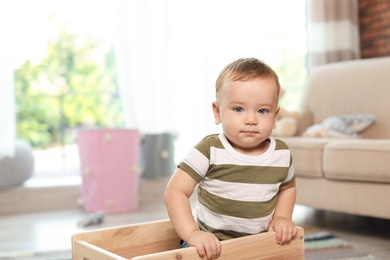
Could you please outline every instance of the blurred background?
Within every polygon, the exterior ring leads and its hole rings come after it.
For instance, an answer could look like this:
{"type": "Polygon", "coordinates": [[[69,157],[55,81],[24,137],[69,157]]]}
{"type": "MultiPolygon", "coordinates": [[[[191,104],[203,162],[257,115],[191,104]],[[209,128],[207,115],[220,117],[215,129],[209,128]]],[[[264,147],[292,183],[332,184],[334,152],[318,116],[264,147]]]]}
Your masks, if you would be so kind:
{"type": "Polygon", "coordinates": [[[256,57],[265,61],[277,71],[286,94],[280,104],[287,109],[298,109],[306,77],[306,42],[305,1],[278,0],[274,1],[256,0],[232,1],[181,1],[177,0],[157,1],[110,1],[40,0],[34,1],[19,0],[0,3],[1,14],[3,67],[13,84],[0,86],[11,90],[15,97],[15,107],[9,106],[2,113],[15,113],[16,138],[25,140],[33,146],[35,162],[34,177],[45,176],[74,175],[79,173],[79,162],[76,138],[78,130],[88,128],[137,128],[143,133],[172,133],[175,137],[175,161],[180,160],[204,135],[220,131],[214,124],[211,107],[215,92],[214,83],[220,70],[228,63],[240,57],[256,57]]]}

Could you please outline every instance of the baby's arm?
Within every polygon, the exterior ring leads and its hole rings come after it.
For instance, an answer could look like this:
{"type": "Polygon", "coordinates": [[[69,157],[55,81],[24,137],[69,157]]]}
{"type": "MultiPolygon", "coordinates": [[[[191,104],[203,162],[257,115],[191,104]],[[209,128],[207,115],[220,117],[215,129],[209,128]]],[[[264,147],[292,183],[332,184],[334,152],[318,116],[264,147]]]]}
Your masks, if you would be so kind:
{"type": "Polygon", "coordinates": [[[212,233],[200,231],[198,226],[193,217],[189,198],[192,194],[196,184],[195,180],[182,169],[178,168],[174,175],[171,178],[166,188],[165,195],[165,202],[170,219],[178,235],[191,246],[195,246],[200,256],[205,256],[209,259],[215,259],[220,255],[221,249],[220,241],[212,233]]]}
{"type": "Polygon", "coordinates": [[[271,222],[268,231],[276,231],[276,242],[280,244],[288,243],[297,233],[297,229],[295,225],[292,220],[292,215],[295,203],[296,195],[296,186],[295,180],[290,184],[280,189],[277,203],[273,219],[271,222]]]}

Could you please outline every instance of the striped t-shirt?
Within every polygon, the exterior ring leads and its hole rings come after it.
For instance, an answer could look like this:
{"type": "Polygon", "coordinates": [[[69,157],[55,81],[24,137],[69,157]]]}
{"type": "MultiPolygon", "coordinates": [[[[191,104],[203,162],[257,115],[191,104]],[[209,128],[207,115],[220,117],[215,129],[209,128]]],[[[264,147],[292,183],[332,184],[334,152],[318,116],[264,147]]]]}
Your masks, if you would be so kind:
{"type": "Polygon", "coordinates": [[[275,209],[280,185],[290,184],[295,179],[292,157],[287,145],[280,140],[269,137],[270,146],[266,152],[257,156],[250,156],[239,153],[233,148],[223,134],[207,136],[191,150],[184,160],[178,166],[188,173],[198,184],[198,199],[196,207],[196,216],[198,224],[201,230],[214,233],[220,240],[224,240],[259,233],[267,230],[275,209]]]}

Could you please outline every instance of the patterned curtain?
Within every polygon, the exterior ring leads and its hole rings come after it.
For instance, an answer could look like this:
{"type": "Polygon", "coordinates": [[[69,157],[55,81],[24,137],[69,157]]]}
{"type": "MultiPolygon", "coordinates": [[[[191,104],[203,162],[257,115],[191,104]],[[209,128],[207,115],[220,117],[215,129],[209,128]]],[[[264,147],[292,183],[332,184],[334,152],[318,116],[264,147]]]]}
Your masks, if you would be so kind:
{"type": "Polygon", "coordinates": [[[358,18],[358,4],[357,0],[307,0],[307,29],[308,37],[308,69],[323,64],[347,60],[360,59],[359,29],[358,18]]]}

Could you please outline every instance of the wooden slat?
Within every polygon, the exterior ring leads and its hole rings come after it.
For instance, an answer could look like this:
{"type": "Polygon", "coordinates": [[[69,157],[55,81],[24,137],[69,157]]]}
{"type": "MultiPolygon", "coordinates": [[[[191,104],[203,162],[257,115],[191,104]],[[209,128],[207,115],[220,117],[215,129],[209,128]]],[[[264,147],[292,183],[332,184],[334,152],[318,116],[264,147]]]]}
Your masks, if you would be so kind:
{"type": "Polygon", "coordinates": [[[124,258],[108,251],[95,246],[87,242],[83,241],[76,241],[73,245],[72,255],[72,259],[75,260],[127,260],[127,258],[124,258]]]}
{"type": "Polygon", "coordinates": [[[129,259],[136,256],[172,250],[178,248],[180,239],[174,229],[171,222],[168,220],[162,220],[160,221],[156,221],[118,227],[89,231],[73,235],[72,240],[72,244],[76,241],[85,241],[95,246],[110,252],[129,259]]]}
{"type": "MultiPolygon", "coordinates": [[[[101,260],[123,259],[146,260],[169,259],[201,259],[197,253],[196,249],[192,247],[184,249],[178,249],[179,245],[179,238],[169,220],[162,220],[131,225],[84,232],[72,236],[72,252],[74,259],[79,260],[86,259],[101,260]]],[[[300,227],[297,235],[288,245],[278,245],[275,240],[275,232],[270,232],[228,240],[222,242],[222,253],[219,259],[304,259],[304,232],[300,227]]]]}
{"type": "MultiPolygon", "coordinates": [[[[221,256],[217,259],[226,260],[234,260],[241,259],[239,260],[268,259],[277,259],[300,260],[304,259],[304,233],[303,229],[299,227],[297,236],[288,244],[282,245],[277,244],[275,240],[275,232],[270,232],[228,240],[222,242],[222,251],[221,256]]],[[[136,257],[132,258],[132,260],[149,260],[170,259],[175,260],[179,259],[192,260],[199,260],[204,259],[199,256],[195,248],[191,247],[190,248],[174,250],[153,254],[136,257]]]]}

